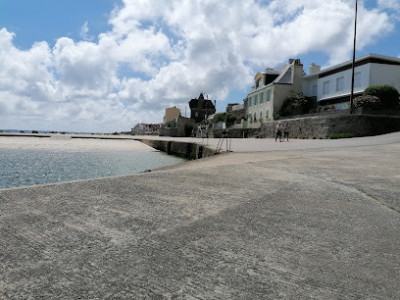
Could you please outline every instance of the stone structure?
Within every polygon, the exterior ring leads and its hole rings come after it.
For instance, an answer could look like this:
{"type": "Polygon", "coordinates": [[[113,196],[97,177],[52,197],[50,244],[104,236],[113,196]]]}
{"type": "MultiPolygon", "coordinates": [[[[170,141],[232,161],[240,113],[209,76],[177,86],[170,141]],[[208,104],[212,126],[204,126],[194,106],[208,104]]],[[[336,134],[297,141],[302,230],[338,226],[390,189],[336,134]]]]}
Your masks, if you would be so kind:
{"type": "Polygon", "coordinates": [[[162,136],[181,137],[190,136],[194,127],[195,127],[195,121],[192,119],[187,118],[179,116],[180,117],[175,117],[174,119],[167,123],[162,125],[160,131],[159,135],[162,136]]]}
{"type": "Polygon", "coordinates": [[[168,108],[166,109],[164,118],[163,120],[164,124],[173,120],[176,118],[181,116],[181,114],[180,109],[179,109],[174,106],[175,107],[168,108]]]}
{"type": "Polygon", "coordinates": [[[278,122],[288,122],[289,125],[290,137],[303,138],[312,138],[316,139],[323,138],[327,138],[332,134],[348,134],[355,137],[360,136],[369,136],[376,135],[398,131],[400,131],[400,116],[390,116],[346,114],[333,114],[329,115],[297,118],[275,121],[262,124],[259,134],[261,137],[272,138],[275,134],[275,127],[278,122]]]}
{"type": "Polygon", "coordinates": [[[131,134],[134,135],[159,135],[160,125],[161,124],[152,124],[140,123],[131,129],[131,134]]]}
{"type": "Polygon", "coordinates": [[[268,121],[272,121],[274,113],[278,111],[282,105],[284,99],[291,94],[291,92],[302,92],[302,76],[304,75],[303,66],[299,59],[290,59],[288,63],[276,69],[267,68],[263,73],[257,73],[254,78],[255,84],[250,92],[244,100],[245,104],[247,107],[247,128],[259,128],[262,122],[268,121]]]}
{"type": "Polygon", "coordinates": [[[190,120],[191,119],[195,120],[196,123],[199,123],[207,119],[211,115],[213,115],[216,111],[215,105],[212,100],[205,99],[203,93],[201,93],[197,99],[192,99],[189,101],[189,105],[191,112],[190,120]]]}
{"type": "Polygon", "coordinates": [[[140,141],[151,147],[164,152],[168,154],[174,155],[189,159],[198,159],[207,157],[212,156],[216,154],[216,150],[206,146],[197,144],[197,143],[186,142],[172,141],[154,140],[140,139],[140,141]]]}

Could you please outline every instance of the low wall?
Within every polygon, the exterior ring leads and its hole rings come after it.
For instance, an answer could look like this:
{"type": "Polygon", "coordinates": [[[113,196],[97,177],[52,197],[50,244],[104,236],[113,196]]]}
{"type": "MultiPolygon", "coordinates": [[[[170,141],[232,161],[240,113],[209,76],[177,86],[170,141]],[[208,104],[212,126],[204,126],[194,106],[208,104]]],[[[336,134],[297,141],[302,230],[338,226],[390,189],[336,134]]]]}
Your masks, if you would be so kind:
{"type": "Polygon", "coordinates": [[[158,140],[136,139],[139,141],[151,147],[164,152],[168,154],[174,155],[182,157],[189,159],[197,159],[215,155],[216,153],[215,149],[213,149],[194,143],[186,142],[170,141],[158,140]]]}
{"type": "Polygon", "coordinates": [[[367,136],[383,134],[398,131],[400,131],[400,117],[394,116],[362,115],[337,115],[333,116],[323,116],[300,118],[281,120],[261,124],[259,136],[263,137],[274,138],[276,124],[279,122],[287,122],[289,126],[290,137],[301,138],[328,138],[330,134],[341,133],[350,134],[353,136],[367,136]]]}
{"type": "Polygon", "coordinates": [[[213,129],[213,137],[216,138],[221,138],[225,133],[223,132],[226,132],[228,138],[245,138],[258,136],[259,134],[260,129],[256,128],[229,128],[228,130],[222,129],[213,129]]]}

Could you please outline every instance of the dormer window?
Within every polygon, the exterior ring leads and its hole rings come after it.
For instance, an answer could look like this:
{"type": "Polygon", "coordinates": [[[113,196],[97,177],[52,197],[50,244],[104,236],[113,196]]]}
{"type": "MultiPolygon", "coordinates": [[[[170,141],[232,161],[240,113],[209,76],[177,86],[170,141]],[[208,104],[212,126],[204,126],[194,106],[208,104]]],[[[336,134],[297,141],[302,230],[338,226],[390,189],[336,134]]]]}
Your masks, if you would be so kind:
{"type": "Polygon", "coordinates": [[[259,88],[260,84],[260,82],[261,78],[257,80],[256,83],[256,89],[259,88]]]}

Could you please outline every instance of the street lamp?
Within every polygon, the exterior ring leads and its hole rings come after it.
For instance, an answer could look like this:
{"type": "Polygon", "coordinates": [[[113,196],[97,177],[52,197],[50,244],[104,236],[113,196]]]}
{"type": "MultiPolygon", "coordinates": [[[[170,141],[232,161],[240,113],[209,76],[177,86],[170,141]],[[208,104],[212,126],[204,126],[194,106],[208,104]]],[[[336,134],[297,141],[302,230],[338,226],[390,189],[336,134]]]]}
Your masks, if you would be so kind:
{"type": "Polygon", "coordinates": [[[355,12],[354,31],[354,36],[353,51],[352,70],[351,92],[350,99],[350,114],[353,114],[354,112],[353,97],[354,99],[354,86],[355,68],[355,61],[356,43],[356,37],[357,19],[357,5],[358,1],[356,0],[355,0],[355,12]]]}

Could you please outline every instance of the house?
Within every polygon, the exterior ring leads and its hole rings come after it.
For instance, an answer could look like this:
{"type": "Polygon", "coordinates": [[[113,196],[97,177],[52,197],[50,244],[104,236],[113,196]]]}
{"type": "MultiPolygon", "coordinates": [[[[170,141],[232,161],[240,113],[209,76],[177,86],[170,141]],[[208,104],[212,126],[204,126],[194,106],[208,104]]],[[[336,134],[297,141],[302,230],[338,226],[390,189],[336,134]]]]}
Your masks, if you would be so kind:
{"type": "Polygon", "coordinates": [[[275,69],[267,68],[264,72],[256,74],[254,78],[255,85],[253,87],[251,91],[244,100],[245,104],[247,107],[247,128],[259,128],[262,122],[274,120],[274,113],[279,111],[285,98],[293,92],[302,92],[302,78],[304,74],[302,62],[298,59],[289,59],[288,63],[275,69]]]}
{"type": "Polygon", "coordinates": [[[199,123],[203,121],[208,119],[208,117],[216,112],[215,104],[210,100],[204,98],[203,93],[201,93],[197,99],[192,99],[189,101],[189,105],[191,112],[190,120],[191,119],[195,120],[196,123],[199,123]]]}
{"type": "MultiPolygon", "coordinates": [[[[320,66],[311,65],[309,73],[303,77],[303,92],[305,96],[316,96],[319,106],[330,105],[336,110],[347,109],[350,100],[352,75],[352,61],[348,61],[322,70],[320,66]]],[[[386,84],[391,85],[400,90],[400,59],[398,58],[374,54],[367,54],[355,60],[354,96],[361,95],[366,88],[373,85],[381,85],[386,84]]]]}
{"type": "Polygon", "coordinates": [[[136,125],[131,130],[131,134],[134,135],[158,135],[159,133],[160,128],[160,124],[151,124],[139,123],[136,125]]]}
{"type": "Polygon", "coordinates": [[[180,109],[179,109],[174,106],[175,107],[168,108],[166,109],[164,118],[163,120],[164,124],[169,122],[181,116],[181,114],[180,109]]]}

